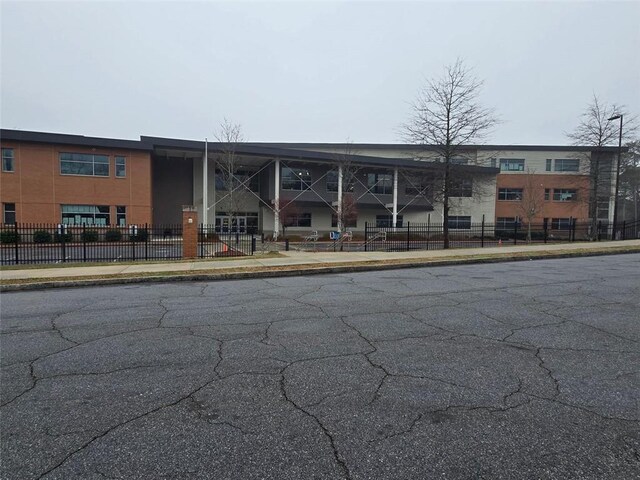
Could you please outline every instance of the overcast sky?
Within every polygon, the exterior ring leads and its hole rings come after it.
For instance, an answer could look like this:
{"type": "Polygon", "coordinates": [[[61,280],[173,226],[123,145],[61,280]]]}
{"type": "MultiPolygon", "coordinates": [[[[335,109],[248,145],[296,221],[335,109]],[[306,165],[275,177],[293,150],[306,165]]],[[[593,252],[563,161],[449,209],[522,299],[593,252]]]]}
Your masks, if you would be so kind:
{"type": "Polygon", "coordinates": [[[1,1],[1,126],[7,128],[135,139],[142,135],[197,139],[210,137],[224,117],[241,124],[247,141],[344,142],[400,142],[399,126],[408,118],[411,102],[425,78],[442,75],[443,67],[461,57],[485,83],[481,98],[483,105],[495,108],[503,122],[487,140],[499,144],[568,144],[565,132],[572,129],[594,93],[607,102],[624,104],[631,112],[640,113],[640,2],[495,2],[275,2],[17,2],[1,1]]]}

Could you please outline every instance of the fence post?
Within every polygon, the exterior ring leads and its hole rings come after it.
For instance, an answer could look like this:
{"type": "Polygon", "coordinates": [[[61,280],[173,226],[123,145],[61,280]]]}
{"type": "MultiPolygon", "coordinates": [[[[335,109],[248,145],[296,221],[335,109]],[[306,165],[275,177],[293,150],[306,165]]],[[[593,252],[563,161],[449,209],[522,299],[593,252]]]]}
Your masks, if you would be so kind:
{"type": "Polygon", "coordinates": [[[597,228],[597,236],[596,234],[597,241],[600,241],[601,239],[601,221],[598,221],[597,228]]]}
{"type": "Polygon", "coordinates": [[[430,214],[428,214],[427,225],[427,250],[429,250],[430,234],[430,214]]]}
{"type": "Polygon", "coordinates": [[[86,246],[87,248],[86,241],[86,224],[83,224],[82,234],[83,244],[83,261],[86,262],[87,260],[87,253],[86,246]]]}
{"type": "Polygon", "coordinates": [[[364,246],[364,250],[365,252],[368,251],[368,222],[365,221],[365,227],[364,242],[365,240],[364,246]]]}
{"type": "Polygon", "coordinates": [[[622,240],[626,240],[626,220],[623,220],[622,229],[621,241],[622,240]]]}
{"type": "Polygon", "coordinates": [[[485,217],[484,213],[482,217],[481,230],[481,248],[484,247],[484,239],[485,221],[485,217]]]}
{"type": "Polygon", "coordinates": [[[517,243],[518,227],[518,222],[517,218],[514,223],[514,245],[518,244],[517,243]]]}
{"type": "Polygon", "coordinates": [[[571,236],[571,242],[575,242],[576,224],[576,220],[574,217],[572,220],[572,224],[571,229],[572,227],[571,236]]]}
{"type": "Polygon", "coordinates": [[[145,223],[145,260],[148,260],[148,245],[150,233],[149,230],[148,225],[149,224],[145,223]]]}
{"type": "Polygon", "coordinates": [[[252,256],[256,249],[256,239],[254,235],[252,233],[251,244],[251,250],[252,256]]]}
{"type": "Polygon", "coordinates": [[[18,226],[17,222],[14,222],[14,232],[15,252],[15,264],[18,265],[19,261],[19,239],[18,226]]]}
{"type": "Polygon", "coordinates": [[[548,235],[548,218],[544,218],[543,223],[543,235],[545,245],[547,243],[548,235]]]}
{"type": "Polygon", "coordinates": [[[289,240],[287,237],[285,240],[285,251],[289,251],[289,240]]]}
{"type": "Polygon", "coordinates": [[[59,224],[58,229],[60,233],[61,239],[61,254],[62,258],[61,260],[63,263],[66,262],[66,229],[64,224],[59,224]]]}
{"type": "Polygon", "coordinates": [[[406,250],[409,251],[410,249],[410,223],[408,220],[407,225],[407,235],[406,250]]]}

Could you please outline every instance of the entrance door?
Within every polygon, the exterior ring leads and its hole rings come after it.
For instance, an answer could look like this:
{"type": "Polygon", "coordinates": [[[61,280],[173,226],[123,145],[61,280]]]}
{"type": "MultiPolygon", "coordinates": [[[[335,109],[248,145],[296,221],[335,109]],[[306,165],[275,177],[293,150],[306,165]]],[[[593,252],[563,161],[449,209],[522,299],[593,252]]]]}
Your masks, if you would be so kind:
{"type": "Polygon", "coordinates": [[[229,216],[216,216],[216,232],[221,233],[246,233],[247,220],[245,216],[233,218],[229,216]]]}

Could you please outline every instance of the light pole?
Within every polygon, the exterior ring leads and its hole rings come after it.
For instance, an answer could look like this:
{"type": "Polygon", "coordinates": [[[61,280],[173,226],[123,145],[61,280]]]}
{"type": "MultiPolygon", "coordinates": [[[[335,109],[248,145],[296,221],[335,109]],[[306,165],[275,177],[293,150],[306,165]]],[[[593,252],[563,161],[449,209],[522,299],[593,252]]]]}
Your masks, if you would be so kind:
{"type": "Polygon", "coordinates": [[[621,146],[622,138],[623,114],[618,114],[609,118],[608,121],[612,121],[618,119],[620,120],[618,153],[617,156],[615,188],[614,199],[613,222],[612,236],[612,240],[615,240],[615,235],[617,223],[618,203],[619,184],[620,168],[621,155],[622,145],[621,146]]]}

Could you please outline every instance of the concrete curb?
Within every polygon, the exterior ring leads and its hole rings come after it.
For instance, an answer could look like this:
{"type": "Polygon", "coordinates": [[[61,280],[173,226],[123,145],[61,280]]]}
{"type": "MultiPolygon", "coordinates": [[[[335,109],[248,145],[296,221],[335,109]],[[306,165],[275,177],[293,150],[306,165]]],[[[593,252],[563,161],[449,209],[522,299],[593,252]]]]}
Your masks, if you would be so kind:
{"type": "Polygon", "coordinates": [[[80,280],[46,280],[29,283],[6,284],[0,285],[0,292],[10,292],[36,290],[40,290],[52,288],[76,288],[81,287],[153,283],[213,281],[259,278],[269,278],[325,274],[348,273],[385,270],[447,266],[470,264],[481,264],[569,258],[629,254],[640,253],[640,248],[630,248],[626,250],[619,250],[579,251],[552,253],[532,253],[520,256],[513,256],[503,255],[495,257],[483,257],[459,259],[428,259],[424,261],[401,261],[397,263],[373,263],[314,267],[310,265],[293,265],[288,268],[279,269],[252,270],[240,272],[198,273],[180,273],[135,277],[121,277],[80,280]]]}

